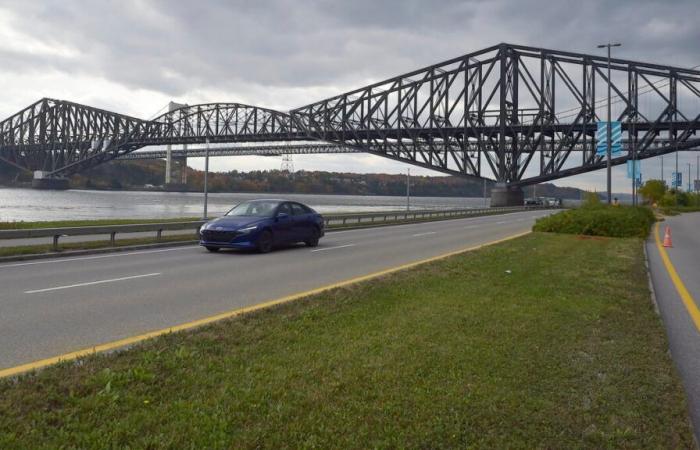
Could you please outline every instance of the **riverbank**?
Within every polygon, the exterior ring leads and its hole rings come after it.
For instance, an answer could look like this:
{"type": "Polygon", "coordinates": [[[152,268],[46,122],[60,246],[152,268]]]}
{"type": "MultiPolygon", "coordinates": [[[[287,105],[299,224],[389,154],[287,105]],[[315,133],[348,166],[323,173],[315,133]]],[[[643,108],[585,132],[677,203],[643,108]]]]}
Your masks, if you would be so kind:
{"type": "Polygon", "coordinates": [[[641,240],[593,238],[535,233],[518,239],[198,329],[157,338],[129,350],[50,367],[34,375],[0,381],[0,448],[56,447],[70,443],[81,448],[102,448],[111,446],[227,448],[231,446],[358,448],[378,447],[493,448],[516,447],[638,448],[693,447],[683,393],[668,354],[666,338],[649,298],[641,240]]]}

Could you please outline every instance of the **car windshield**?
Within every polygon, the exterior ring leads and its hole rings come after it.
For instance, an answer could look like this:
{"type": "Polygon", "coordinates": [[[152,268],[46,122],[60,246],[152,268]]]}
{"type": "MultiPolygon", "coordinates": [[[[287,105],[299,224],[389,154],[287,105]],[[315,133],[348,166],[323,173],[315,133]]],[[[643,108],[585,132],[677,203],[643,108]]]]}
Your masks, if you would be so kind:
{"type": "Polygon", "coordinates": [[[279,203],[278,201],[249,201],[240,204],[235,207],[226,214],[226,216],[242,216],[265,217],[271,217],[279,203]]]}

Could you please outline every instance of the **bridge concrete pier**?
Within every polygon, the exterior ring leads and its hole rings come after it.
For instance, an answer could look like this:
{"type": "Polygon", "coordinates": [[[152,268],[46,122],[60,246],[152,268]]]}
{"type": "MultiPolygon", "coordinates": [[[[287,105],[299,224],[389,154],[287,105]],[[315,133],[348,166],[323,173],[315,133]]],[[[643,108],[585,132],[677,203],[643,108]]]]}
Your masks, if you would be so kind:
{"type": "Polygon", "coordinates": [[[70,184],[68,178],[50,178],[45,176],[43,171],[35,171],[34,176],[32,180],[32,188],[36,189],[51,190],[66,190],[70,188],[70,184]]]}
{"type": "Polygon", "coordinates": [[[173,157],[170,150],[167,151],[166,162],[165,187],[170,190],[183,190],[187,183],[187,156],[177,157],[173,157]]]}
{"type": "Polygon", "coordinates": [[[518,187],[509,187],[502,183],[498,183],[491,191],[491,207],[518,206],[522,206],[524,203],[524,191],[518,187]]]}
{"type": "MultiPolygon", "coordinates": [[[[172,152],[172,145],[168,144],[166,148],[166,169],[164,186],[167,191],[182,191],[186,190],[187,180],[187,155],[173,157],[172,152]]],[[[180,104],[171,101],[168,106],[168,111],[171,112],[187,106],[186,104],[180,104]]],[[[187,146],[186,144],[182,147],[183,152],[187,152],[187,146]]]]}

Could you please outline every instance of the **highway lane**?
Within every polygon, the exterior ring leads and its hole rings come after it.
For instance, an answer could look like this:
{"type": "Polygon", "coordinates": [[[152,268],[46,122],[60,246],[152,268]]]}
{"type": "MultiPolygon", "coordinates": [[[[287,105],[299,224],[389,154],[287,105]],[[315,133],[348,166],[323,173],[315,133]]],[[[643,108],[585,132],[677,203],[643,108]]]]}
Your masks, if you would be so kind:
{"type": "MultiPolygon", "coordinates": [[[[694,425],[696,437],[700,442],[700,318],[694,321],[689,308],[679,294],[664,264],[652,232],[652,237],[646,242],[652,278],[658,305],[668,336],[671,353],[684,385],[687,394],[691,419],[694,425]]],[[[689,213],[667,218],[660,226],[658,239],[662,240],[665,225],[671,226],[674,247],[665,250],[675,271],[691,297],[686,299],[691,308],[695,304],[695,315],[698,315],[697,309],[700,305],[700,237],[700,213],[689,213]]]]}
{"type": "Polygon", "coordinates": [[[322,286],[433,256],[499,239],[529,230],[536,217],[548,215],[551,211],[529,211],[510,214],[327,233],[317,248],[295,247],[264,255],[229,251],[212,254],[197,246],[192,246],[102,255],[0,264],[0,368],[5,368],[163,328],[322,286]]]}

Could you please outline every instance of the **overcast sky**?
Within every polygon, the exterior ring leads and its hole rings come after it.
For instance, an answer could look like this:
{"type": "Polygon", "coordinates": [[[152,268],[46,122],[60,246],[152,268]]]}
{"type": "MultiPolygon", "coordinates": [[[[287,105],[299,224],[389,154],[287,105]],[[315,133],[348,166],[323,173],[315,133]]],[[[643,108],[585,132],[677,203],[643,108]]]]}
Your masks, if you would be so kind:
{"type": "MultiPolygon", "coordinates": [[[[148,119],[164,109],[169,101],[193,104],[207,102],[241,102],[285,111],[361,86],[501,42],[506,42],[590,53],[601,52],[594,46],[612,39],[624,43],[615,53],[620,57],[687,67],[700,65],[700,0],[567,0],[383,1],[375,0],[331,1],[278,0],[264,1],[156,1],[136,0],[102,1],[28,1],[0,0],[0,83],[1,89],[0,119],[10,115],[42,97],[66,99],[148,119]]],[[[295,156],[295,169],[403,173],[407,166],[377,157],[362,155],[295,156]]],[[[280,159],[259,157],[212,159],[213,170],[280,168],[280,159]]],[[[603,171],[560,180],[556,184],[603,189],[603,171]]],[[[658,161],[643,161],[644,177],[659,177],[658,161]]],[[[615,191],[628,188],[622,168],[616,170],[615,191]]],[[[680,165],[687,174],[687,162],[692,162],[694,175],[696,154],[681,154],[680,165]]],[[[673,156],[666,156],[666,174],[668,179],[673,156]]],[[[191,160],[191,165],[198,167],[201,161],[191,160]]]]}

